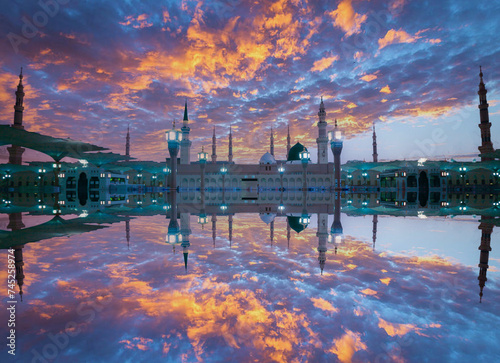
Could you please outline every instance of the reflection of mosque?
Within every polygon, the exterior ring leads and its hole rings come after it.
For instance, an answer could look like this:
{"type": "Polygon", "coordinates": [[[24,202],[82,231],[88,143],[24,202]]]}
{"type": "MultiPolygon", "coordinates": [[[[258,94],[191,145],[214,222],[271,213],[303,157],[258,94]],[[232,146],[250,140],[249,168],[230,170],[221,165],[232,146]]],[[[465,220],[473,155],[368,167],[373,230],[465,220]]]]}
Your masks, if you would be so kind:
{"type": "MultiPolygon", "coordinates": [[[[128,204],[125,199],[122,204],[106,206],[93,213],[81,212],[77,218],[62,219],[59,212],[49,221],[37,226],[25,228],[22,219],[22,211],[37,215],[50,213],[47,208],[36,211],[13,205],[6,208],[0,208],[0,212],[8,213],[11,232],[0,231],[0,248],[5,249],[12,247],[15,251],[16,279],[22,297],[23,293],[24,273],[23,249],[26,244],[61,236],[75,235],[104,228],[106,224],[124,222],[127,247],[130,243],[130,219],[139,216],[149,216],[167,213],[169,220],[165,242],[174,246],[178,245],[182,250],[184,265],[187,272],[190,247],[191,224],[191,216],[198,216],[198,221],[202,226],[211,222],[213,246],[216,247],[217,229],[217,221],[227,217],[229,249],[233,241],[233,217],[239,213],[258,214],[264,224],[269,226],[269,238],[272,246],[275,235],[275,220],[285,219],[287,230],[286,236],[289,249],[292,232],[299,233],[308,228],[312,213],[317,215],[318,260],[320,274],[327,268],[327,253],[329,249],[337,254],[338,249],[345,244],[343,227],[341,221],[341,212],[357,216],[371,214],[373,219],[372,247],[374,251],[377,237],[378,215],[409,216],[422,216],[420,212],[411,210],[408,206],[389,209],[376,202],[372,205],[361,205],[357,208],[343,195],[339,191],[331,196],[333,203],[318,202],[310,197],[313,193],[307,193],[301,203],[287,204],[272,204],[267,200],[255,201],[251,203],[231,203],[231,193],[227,193],[228,199],[221,203],[205,203],[205,194],[211,199],[211,193],[205,193],[200,202],[190,203],[184,193],[170,193],[155,197],[135,196],[127,196],[128,204]],[[328,218],[333,214],[333,222],[328,231],[328,218]]],[[[493,205],[480,211],[482,215],[479,228],[482,232],[480,247],[479,282],[481,300],[485,286],[493,225],[498,224],[497,207],[493,205]]],[[[448,210],[458,212],[460,205],[450,206],[448,210]]],[[[380,194],[368,198],[376,200],[380,194]]]]}

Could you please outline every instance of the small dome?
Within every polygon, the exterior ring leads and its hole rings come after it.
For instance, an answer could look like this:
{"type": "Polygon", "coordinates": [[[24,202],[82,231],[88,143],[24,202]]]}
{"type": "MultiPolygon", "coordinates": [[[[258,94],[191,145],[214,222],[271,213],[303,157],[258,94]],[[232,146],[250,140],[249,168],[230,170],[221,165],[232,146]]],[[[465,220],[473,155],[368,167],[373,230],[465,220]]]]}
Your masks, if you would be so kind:
{"type": "Polygon", "coordinates": [[[288,223],[293,230],[298,233],[299,233],[305,229],[306,229],[306,226],[300,223],[300,217],[296,216],[287,216],[288,223]]]}
{"type": "Polygon", "coordinates": [[[261,158],[259,162],[259,164],[276,164],[276,160],[275,160],[274,156],[273,156],[268,152],[266,152],[261,158]]]}
{"type": "Polygon", "coordinates": [[[264,223],[269,224],[275,220],[276,214],[272,213],[260,213],[259,215],[261,219],[264,223]]]}
{"type": "Polygon", "coordinates": [[[287,161],[300,161],[300,155],[299,155],[302,151],[307,150],[301,143],[297,142],[290,150],[288,156],[287,161]]]}

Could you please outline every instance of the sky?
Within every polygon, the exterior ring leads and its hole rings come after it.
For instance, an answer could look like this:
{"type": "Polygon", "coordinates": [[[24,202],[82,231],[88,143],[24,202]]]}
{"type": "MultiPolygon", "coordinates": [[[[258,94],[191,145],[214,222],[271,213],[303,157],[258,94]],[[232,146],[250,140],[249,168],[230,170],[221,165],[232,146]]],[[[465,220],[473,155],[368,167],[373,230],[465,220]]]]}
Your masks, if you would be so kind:
{"type": "MultiPolygon", "coordinates": [[[[274,244],[269,240],[269,229],[257,214],[234,215],[232,247],[228,240],[228,218],[219,214],[217,218],[217,238],[213,246],[210,222],[203,230],[192,215],[188,269],[185,273],[180,245],[176,253],[164,242],[168,221],[164,215],[138,217],[130,221],[130,250],[125,239],[125,222],[116,223],[104,229],[66,238],[53,238],[24,246],[24,301],[17,304],[17,359],[30,362],[38,353],[48,357],[56,355],[56,361],[86,360],[96,362],[162,360],[169,362],[232,361],[290,362],[295,361],[336,362],[365,361],[487,361],[499,355],[499,267],[498,250],[493,243],[483,301],[479,304],[478,267],[481,232],[473,219],[379,217],[377,243],[373,251],[371,236],[372,218],[342,216],[345,240],[336,253],[329,243],[324,273],[320,274],[315,217],[307,228],[298,235],[293,230],[289,246],[286,239],[286,220],[276,217],[274,244]],[[60,347],[52,350],[54,336],[59,337],[60,347]],[[411,238],[397,238],[403,233],[413,231],[411,238]]],[[[39,217],[24,215],[23,222],[28,226],[42,222],[39,217]]],[[[498,241],[499,233],[495,227],[491,241],[498,241]]],[[[6,268],[1,268],[0,277],[6,278],[6,268]]],[[[6,320],[6,312],[2,310],[0,317],[6,320]]]]}
{"type": "Polygon", "coordinates": [[[0,18],[0,123],[12,123],[15,90],[20,66],[24,67],[26,91],[24,124],[27,130],[94,143],[124,154],[127,125],[131,130],[131,155],[141,160],[162,161],[168,155],[164,133],[176,121],[181,122],[186,99],[189,107],[193,162],[202,146],[210,147],[212,128],[216,128],[220,160],[227,157],[229,126],[233,128],[235,162],[257,162],[268,149],[270,131],[274,129],[277,158],[283,158],[286,151],[286,132],[289,125],[293,143],[299,141],[309,147],[315,162],[319,97],[324,98],[330,130],[336,118],[346,135],[342,160],[371,160],[371,126],[376,122],[380,159],[442,158],[460,155],[475,157],[480,140],[478,102],[479,65],[483,67],[488,94],[494,148],[500,144],[499,70],[495,61],[500,53],[500,24],[495,16],[500,10],[500,1],[471,2],[467,0],[445,1],[376,0],[368,1],[343,0],[339,1],[285,0],[243,1],[151,1],[43,0],[39,2],[0,0],[2,11],[0,18]]]}

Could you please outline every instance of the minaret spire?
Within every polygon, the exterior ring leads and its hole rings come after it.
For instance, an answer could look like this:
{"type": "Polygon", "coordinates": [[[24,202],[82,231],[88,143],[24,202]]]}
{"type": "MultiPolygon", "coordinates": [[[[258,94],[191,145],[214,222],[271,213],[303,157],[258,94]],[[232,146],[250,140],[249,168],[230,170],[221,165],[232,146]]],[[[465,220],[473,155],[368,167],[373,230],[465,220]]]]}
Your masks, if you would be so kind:
{"type": "MultiPolygon", "coordinates": [[[[15,111],[14,116],[14,122],[12,127],[18,129],[24,129],[23,122],[23,115],[24,107],[23,105],[25,93],[24,92],[24,87],[22,82],[23,78],[22,67],[21,68],[19,78],[19,82],[15,93],[16,97],[16,102],[14,107],[15,111]]],[[[9,155],[9,164],[22,165],[22,155],[25,149],[17,145],[13,145],[7,148],[9,155]]]]}
{"type": "Polygon", "coordinates": [[[377,142],[376,135],[375,126],[375,122],[373,122],[373,137],[372,135],[373,143],[373,162],[378,162],[377,142]]]}
{"type": "Polygon", "coordinates": [[[212,163],[216,163],[217,158],[216,151],[216,142],[215,125],[213,128],[212,146],[212,153],[211,157],[212,159],[212,163]]]}
{"type": "Polygon", "coordinates": [[[181,129],[182,133],[182,139],[180,144],[181,150],[180,149],[181,154],[180,161],[181,164],[190,164],[190,148],[192,143],[189,139],[190,128],[188,125],[189,119],[188,121],[187,99],[185,101],[185,105],[183,121],[183,125],[181,129]]]}
{"type": "MultiPolygon", "coordinates": [[[[493,145],[491,141],[491,131],[490,133],[491,124],[489,120],[489,115],[487,99],[487,91],[483,79],[483,75],[482,68],[480,65],[480,79],[478,95],[479,95],[479,103],[478,107],[480,111],[480,122],[479,126],[481,133],[482,145],[478,148],[481,154],[489,153],[493,153],[494,151],[493,145]]],[[[481,157],[481,161],[488,161],[494,159],[487,157],[481,157]]]]}
{"type": "Polygon", "coordinates": [[[129,124],[127,128],[126,144],[125,151],[125,155],[128,157],[130,157],[130,137],[129,124]]]}
{"type": "Polygon", "coordinates": [[[274,156],[274,142],[273,129],[271,126],[270,142],[270,154],[274,156]]]}
{"type": "Polygon", "coordinates": [[[212,233],[213,243],[213,247],[215,247],[216,236],[217,228],[216,226],[217,218],[216,214],[212,214],[211,223],[212,221],[212,233]]]}
{"type": "Polygon", "coordinates": [[[287,249],[289,249],[291,234],[291,228],[287,217],[287,249]]]}
{"type": "Polygon", "coordinates": [[[233,152],[232,135],[232,128],[230,125],[229,142],[229,149],[228,158],[228,162],[231,163],[233,162],[233,152]]]}
{"type": "Polygon", "coordinates": [[[328,140],[326,128],[327,127],[325,105],[324,107],[323,97],[321,97],[320,108],[319,107],[318,118],[319,118],[317,126],[318,126],[318,137],[316,141],[318,146],[318,164],[328,164],[328,140]]]}
{"type": "Polygon", "coordinates": [[[376,241],[377,235],[377,229],[378,219],[378,215],[374,214],[373,216],[372,225],[373,223],[372,234],[372,249],[374,252],[375,248],[376,241]]]}
{"type": "Polygon", "coordinates": [[[274,219],[270,224],[270,234],[271,246],[273,245],[274,237],[274,219]]]}
{"type": "Polygon", "coordinates": [[[287,142],[287,151],[286,158],[284,159],[288,159],[289,152],[291,148],[291,144],[290,131],[290,126],[288,125],[287,142]]]}
{"type": "Polygon", "coordinates": [[[494,224],[488,223],[488,220],[491,218],[485,216],[481,216],[481,222],[478,229],[482,230],[481,243],[478,249],[480,250],[480,262],[477,266],[480,268],[478,277],[480,290],[479,297],[480,295],[480,302],[482,302],[483,292],[484,287],[487,280],[487,271],[489,267],[488,263],[489,259],[489,252],[492,250],[490,245],[491,241],[491,236],[493,229],[494,224]]]}
{"type": "Polygon", "coordinates": [[[232,215],[228,215],[228,219],[229,235],[230,249],[232,245],[233,229],[233,217],[232,215]]]}
{"type": "Polygon", "coordinates": [[[126,233],[126,237],[128,249],[130,249],[130,222],[131,221],[127,220],[125,222],[126,233]]]}

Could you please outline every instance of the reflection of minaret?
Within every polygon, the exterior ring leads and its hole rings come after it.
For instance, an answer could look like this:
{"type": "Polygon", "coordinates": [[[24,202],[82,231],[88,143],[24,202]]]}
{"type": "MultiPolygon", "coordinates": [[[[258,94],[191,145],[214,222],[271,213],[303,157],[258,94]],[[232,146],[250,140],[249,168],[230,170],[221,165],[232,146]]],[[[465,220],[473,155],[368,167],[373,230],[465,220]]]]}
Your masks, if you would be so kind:
{"type": "Polygon", "coordinates": [[[270,142],[270,154],[274,156],[274,140],[273,133],[273,129],[271,126],[270,142]]]}
{"type": "MultiPolygon", "coordinates": [[[[23,103],[25,94],[24,91],[24,87],[22,83],[23,78],[22,69],[21,69],[17,91],[15,92],[16,96],[16,102],[14,108],[15,109],[14,120],[12,127],[18,129],[25,129],[22,123],[23,119],[23,114],[24,108],[23,103]]],[[[11,164],[22,165],[22,155],[25,149],[17,145],[13,145],[7,148],[9,155],[9,163],[11,164]]]]}
{"type": "Polygon", "coordinates": [[[125,156],[130,157],[130,138],[129,125],[127,128],[126,145],[125,156]]]}
{"type": "Polygon", "coordinates": [[[213,247],[215,247],[216,233],[216,226],[217,218],[216,214],[212,214],[212,219],[211,217],[212,225],[212,233],[213,243],[213,247]]]}
{"type": "Polygon", "coordinates": [[[128,249],[130,248],[130,222],[131,221],[127,220],[125,222],[126,233],[126,237],[128,249]]]}
{"type": "Polygon", "coordinates": [[[180,217],[181,221],[181,228],[180,232],[182,236],[182,241],[181,245],[183,249],[184,262],[185,266],[185,270],[187,271],[188,256],[190,244],[189,239],[190,233],[191,235],[190,224],[190,214],[188,213],[181,213],[180,217]]]}
{"type": "Polygon", "coordinates": [[[270,224],[270,234],[271,246],[273,245],[274,235],[274,219],[270,224]]]}
{"type": "Polygon", "coordinates": [[[232,245],[233,224],[233,216],[231,215],[228,216],[229,235],[230,249],[232,245]]]}
{"type": "Polygon", "coordinates": [[[377,142],[376,138],[375,123],[374,121],[373,126],[373,137],[372,135],[373,143],[373,162],[378,162],[377,142]]]}
{"type": "MultiPolygon", "coordinates": [[[[21,302],[23,297],[23,292],[22,288],[24,283],[24,277],[25,277],[23,269],[24,264],[23,259],[23,251],[24,245],[13,246],[14,251],[14,255],[16,274],[15,278],[17,283],[19,287],[19,291],[21,302]]],[[[22,213],[10,213],[9,216],[9,223],[7,227],[13,231],[20,230],[25,227],[22,221],[22,213]]]]}
{"type": "Polygon", "coordinates": [[[328,214],[322,213],[318,213],[318,230],[316,235],[318,238],[318,251],[319,255],[318,258],[319,263],[321,272],[322,275],[326,260],[328,233],[327,225],[328,219],[328,214]]]}
{"type": "Polygon", "coordinates": [[[234,162],[233,161],[233,152],[232,135],[232,130],[230,125],[229,143],[228,161],[230,163],[234,162]]]}
{"type": "Polygon", "coordinates": [[[478,249],[480,250],[480,262],[478,266],[480,269],[478,278],[479,282],[480,290],[479,297],[480,295],[480,302],[482,302],[483,290],[488,277],[486,277],[488,268],[489,252],[492,250],[490,244],[491,240],[491,236],[493,229],[493,224],[486,222],[490,218],[482,216],[481,220],[485,222],[481,222],[478,229],[482,230],[481,243],[478,249]]]}
{"type": "Polygon", "coordinates": [[[216,151],[216,142],[215,125],[213,128],[212,146],[212,156],[211,154],[212,163],[216,163],[217,158],[216,151]]]}
{"type": "MultiPolygon", "coordinates": [[[[491,124],[489,121],[488,105],[486,96],[487,92],[483,79],[483,74],[480,66],[480,80],[479,89],[478,93],[480,102],[478,107],[480,110],[480,122],[479,126],[481,133],[482,145],[478,148],[481,154],[494,152],[493,146],[491,140],[491,134],[490,132],[491,124]]],[[[481,157],[481,161],[485,161],[492,160],[492,158],[481,157]]]]}
{"type": "Polygon", "coordinates": [[[377,235],[377,229],[378,219],[378,215],[373,215],[373,220],[372,239],[373,243],[372,248],[374,252],[375,248],[375,247],[377,235]]]}
{"type": "Polygon", "coordinates": [[[287,160],[289,153],[289,152],[291,148],[291,143],[290,132],[290,128],[288,124],[287,142],[287,152],[285,160],[286,158],[287,160]]]}
{"type": "Polygon", "coordinates": [[[291,228],[287,217],[287,248],[289,249],[291,234],[291,228]]]}

